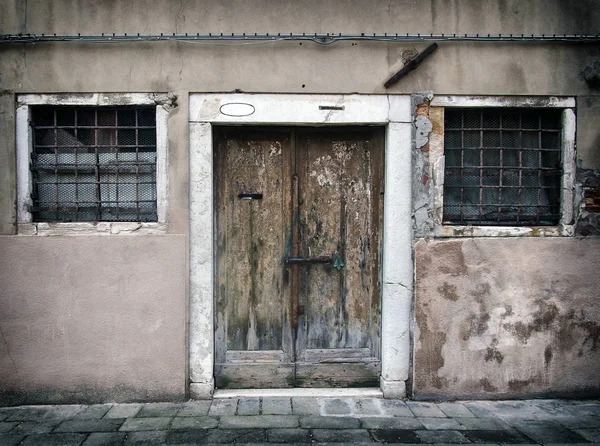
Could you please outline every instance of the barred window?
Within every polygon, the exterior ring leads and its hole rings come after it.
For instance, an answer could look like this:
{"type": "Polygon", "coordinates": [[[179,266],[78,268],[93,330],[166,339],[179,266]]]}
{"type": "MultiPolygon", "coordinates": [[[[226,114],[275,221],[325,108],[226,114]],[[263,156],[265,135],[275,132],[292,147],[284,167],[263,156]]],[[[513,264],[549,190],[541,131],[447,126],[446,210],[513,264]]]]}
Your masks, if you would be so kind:
{"type": "Polygon", "coordinates": [[[561,180],[563,171],[561,159],[561,109],[487,108],[448,108],[444,111],[444,153],[445,159],[443,213],[443,223],[466,225],[506,225],[515,226],[538,225],[557,225],[561,217],[561,180]]]}
{"type": "Polygon", "coordinates": [[[33,222],[122,221],[148,222],[157,220],[156,162],[157,154],[155,106],[88,107],[84,106],[40,106],[31,106],[31,122],[33,138],[30,168],[32,173],[32,206],[30,210],[33,222]]]}

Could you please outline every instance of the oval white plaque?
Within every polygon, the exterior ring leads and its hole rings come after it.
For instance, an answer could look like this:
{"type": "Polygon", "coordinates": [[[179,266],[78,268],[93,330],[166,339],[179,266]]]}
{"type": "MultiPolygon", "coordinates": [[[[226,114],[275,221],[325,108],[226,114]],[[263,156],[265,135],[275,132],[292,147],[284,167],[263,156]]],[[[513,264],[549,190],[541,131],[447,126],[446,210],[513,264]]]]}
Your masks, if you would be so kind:
{"type": "Polygon", "coordinates": [[[255,108],[253,105],[246,103],[229,103],[223,104],[220,108],[220,113],[227,116],[236,117],[242,117],[251,115],[255,112],[255,108]]]}

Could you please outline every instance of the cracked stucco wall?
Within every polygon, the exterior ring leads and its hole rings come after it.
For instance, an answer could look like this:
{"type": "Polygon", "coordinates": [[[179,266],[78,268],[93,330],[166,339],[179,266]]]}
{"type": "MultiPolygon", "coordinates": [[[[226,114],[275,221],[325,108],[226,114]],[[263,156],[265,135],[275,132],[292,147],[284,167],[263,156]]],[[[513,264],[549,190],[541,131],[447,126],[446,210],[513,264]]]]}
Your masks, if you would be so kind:
{"type": "Polygon", "coordinates": [[[453,240],[419,240],[416,245],[416,315],[414,387],[414,396],[418,398],[498,398],[532,396],[569,396],[590,397],[600,395],[600,383],[597,372],[600,368],[600,303],[596,297],[600,279],[597,272],[600,267],[600,239],[542,238],[514,238],[480,238],[453,240]]]}

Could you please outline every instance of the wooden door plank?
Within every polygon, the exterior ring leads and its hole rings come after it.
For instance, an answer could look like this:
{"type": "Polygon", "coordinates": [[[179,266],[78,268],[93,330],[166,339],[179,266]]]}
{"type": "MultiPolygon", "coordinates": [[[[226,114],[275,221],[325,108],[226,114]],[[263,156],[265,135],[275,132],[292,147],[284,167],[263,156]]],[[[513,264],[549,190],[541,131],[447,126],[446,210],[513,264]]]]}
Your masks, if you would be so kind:
{"type": "Polygon", "coordinates": [[[228,350],[226,353],[226,363],[240,363],[244,362],[249,363],[270,363],[268,362],[276,363],[285,362],[287,358],[286,353],[282,350],[242,351],[228,350]]]}
{"type": "Polygon", "coordinates": [[[301,180],[302,249],[305,256],[331,255],[335,250],[341,253],[345,264],[341,271],[334,270],[331,265],[317,265],[303,267],[301,276],[303,303],[306,313],[303,321],[306,334],[300,340],[299,353],[302,358],[304,349],[369,348],[372,356],[379,356],[379,338],[380,316],[379,258],[381,234],[381,197],[383,162],[383,131],[379,129],[347,129],[315,130],[301,134],[298,145],[298,169],[301,180]]]}
{"type": "Polygon", "coordinates": [[[379,377],[381,370],[381,364],[378,360],[373,362],[347,363],[326,363],[322,364],[298,363],[296,367],[296,375],[295,384],[299,387],[375,387],[379,385],[379,377]]]}
{"type": "MultiPolygon", "coordinates": [[[[289,132],[260,129],[215,129],[215,179],[216,241],[215,334],[216,374],[218,382],[235,382],[237,386],[254,386],[253,377],[257,372],[253,368],[253,375],[245,374],[245,361],[255,364],[259,361],[290,363],[293,359],[293,349],[289,324],[289,287],[282,261],[289,230],[289,179],[291,168],[291,156],[289,132]],[[225,372],[229,378],[219,376],[225,372]]],[[[280,386],[282,381],[274,375],[274,386],[280,386]]],[[[269,371],[278,364],[267,364],[269,371]]]]}
{"type": "Polygon", "coordinates": [[[216,386],[221,389],[228,388],[280,388],[291,387],[294,383],[295,364],[291,363],[257,363],[251,364],[245,363],[243,364],[215,364],[215,370],[216,386]]]}
{"type": "MultiPolygon", "coordinates": [[[[304,131],[298,133],[297,144],[297,170],[301,184],[300,193],[302,204],[300,208],[301,230],[301,245],[299,255],[303,257],[312,257],[332,255],[334,251],[344,251],[343,240],[340,236],[339,206],[344,199],[340,186],[341,161],[333,152],[330,140],[315,139],[312,132],[304,131]]],[[[302,356],[305,348],[334,348],[345,345],[344,308],[340,303],[341,289],[343,285],[343,271],[338,271],[330,265],[302,265],[300,272],[300,299],[305,311],[302,320],[302,330],[298,332],[297,355],[302,356]]]]}
{"type": "Polygon", "coordinates": [[[303,352],[303,356],[299,360],[303,362],[314,363],[342,360],[357,359],[359,360],[372,357],[371,350],[368,348],[337,348],[335,349],[307,349],[303,352]]]}

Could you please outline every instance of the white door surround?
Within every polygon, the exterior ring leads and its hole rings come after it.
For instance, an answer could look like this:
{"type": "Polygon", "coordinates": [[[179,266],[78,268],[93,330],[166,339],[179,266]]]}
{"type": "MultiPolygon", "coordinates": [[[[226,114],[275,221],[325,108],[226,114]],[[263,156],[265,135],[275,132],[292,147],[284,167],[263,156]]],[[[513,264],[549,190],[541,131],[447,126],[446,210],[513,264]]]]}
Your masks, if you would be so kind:
{"type": "Polygon", "coordinates": [[[411,192],[412,170],[411,162],[412,132],[411,100],[409,95],[309,95],[287,94],[245,94],[226,93],[222,94],[190,94],[190,131],[189,136],[190,158],[190,273],[189,367],[190,397],[199,399],[212,397],[214,390],[213,368],[214,364],[213,215],[213,149],[212,126],[217,125],[282,125],[313,126],[342,125],[384,125],[386,129],[382,271],[382,303],[381,352],[382,368],[380,386],[385,398],[400,398],[406,396],[406,381],[409,377],[410,357],[410,312],[413,294],[412,231],[411,222],[411,192]]]}

